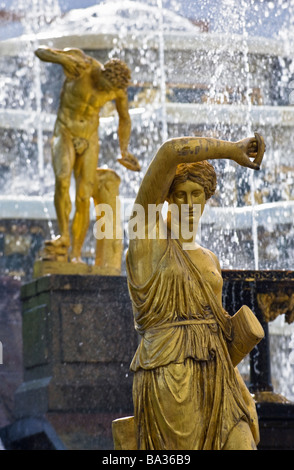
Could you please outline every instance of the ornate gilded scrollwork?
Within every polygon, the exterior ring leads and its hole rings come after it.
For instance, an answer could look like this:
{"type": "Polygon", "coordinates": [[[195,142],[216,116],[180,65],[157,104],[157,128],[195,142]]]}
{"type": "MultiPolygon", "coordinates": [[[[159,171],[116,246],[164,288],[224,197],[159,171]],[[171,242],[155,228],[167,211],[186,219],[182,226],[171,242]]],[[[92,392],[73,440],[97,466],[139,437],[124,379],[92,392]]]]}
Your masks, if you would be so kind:
{"type": "Polygon", "coordinates": [[[294,321],[294,293],[290,292],[284,292],[280,290],[275,291],[277,292],[259,293],[257,295],[257,299],[258,305],[262,312],[266,322],[274,321],[278,316],[285,314],[285,321],[289,324],[294,321]]]}

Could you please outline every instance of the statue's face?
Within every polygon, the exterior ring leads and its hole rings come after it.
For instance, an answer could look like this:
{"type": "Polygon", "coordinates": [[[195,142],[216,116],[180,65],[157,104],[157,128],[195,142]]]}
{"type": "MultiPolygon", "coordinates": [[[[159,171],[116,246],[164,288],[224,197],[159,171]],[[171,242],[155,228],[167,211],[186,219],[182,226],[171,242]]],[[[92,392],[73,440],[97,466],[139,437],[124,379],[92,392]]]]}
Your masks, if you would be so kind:
{"type": "Polygon", "coordinates": [[[189,219],[189,225],[192,225],[195,219],[200,217],[204,211],[206,200],[204,189],[199,183],[194,182],[189,180],[183,183],[179,183],[174,189],[172,193],[169,198],[169,203],[178,205],[180,217],[180,222],[183,222],[183,216],[187,222],[189,219]],[[184,207],[180,207],[184,204],[184,207]]]}

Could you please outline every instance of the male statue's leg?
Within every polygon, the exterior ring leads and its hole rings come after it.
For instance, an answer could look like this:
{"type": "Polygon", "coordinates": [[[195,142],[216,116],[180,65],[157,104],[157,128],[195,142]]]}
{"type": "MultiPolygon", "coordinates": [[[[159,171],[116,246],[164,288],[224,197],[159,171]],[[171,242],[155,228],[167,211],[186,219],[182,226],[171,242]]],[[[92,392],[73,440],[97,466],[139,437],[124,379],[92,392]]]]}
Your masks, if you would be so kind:
{"type": "Polygon", "coordinates": [[[70,189],[70,177],[56,177],[55,189],[54,202],[57,218],[60,233],[59,242],[60,245],[70,246],[70,236],[69,221],[72,204],[71,203],[69,191],[70,189]]]}
{"type": "Polygon", "coordinates": [[[70,256],[71,262],[82,262],[82,247],[89,227],[90,219],[90,201],[93,185],[90,183],[81,182],[77,187],[76,204],[76,209],[72,225],[72,248],[70,256]]]}
{"type": "Polygon", "coordinates": [[[93,193],[94,182],[96,174],[96,170],[98,162],[98,155],[99,149],[97,135],[96,132],[89,141],[88,146],[83,152],[83,153],[77,156],[75,164],[74,172],[76,183],[76,209],[72,225],[72,250],[70,256],[71,262],[82,262],[82,247],[89,227],[90,219],[90,203],[93,193]]]}
{"type": "Polygon", "coordinates": [[[55,190],[54,201],[58,225],[59,233],[54,239],[46,240],[44,249],[41,255],[42,259],[51,261],[66,262],[68,261],[68,252],[70,245],[70,237],[69,222],[71,209],[70,190],[71,175],[73,170],[74,152],[71,141],[65,133],[60,133],[52,138],[52,159],[55,176],[55,190]]]}

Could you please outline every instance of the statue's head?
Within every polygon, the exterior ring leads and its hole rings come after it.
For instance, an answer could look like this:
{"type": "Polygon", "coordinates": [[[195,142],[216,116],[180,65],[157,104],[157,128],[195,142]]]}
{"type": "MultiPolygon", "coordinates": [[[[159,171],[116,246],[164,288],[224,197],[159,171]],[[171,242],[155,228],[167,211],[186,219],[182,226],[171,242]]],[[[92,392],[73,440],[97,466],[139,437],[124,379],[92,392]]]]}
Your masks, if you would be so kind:
{"type": "Polygon", "coordinates": [[[104,65],[103,75],[106,77],[115,88],[122,89],[126,89],[129,85],[131,77],[131,72],[127,65],[122,61],[118,59],[112,59],[107,62],[104,65]]]}
{"type": "Polygon", "coordinates": [[[206,202],[215,192],[216,188],[216,174],[213,166],[206,161],[193,163],[185,163],[178,165],[175,176],[171,185],[167,197],[168,204],[174,204],[178,206],[180,217],[178,222],[183,223],[183,217],[188,220],[190,225],[201,216],[204,210],[206,202]]]}
{"type": "Polygon", "coordinates": [[[168,197],[169,200],[171,196],[176,190],[178,185],[184,183],[189,180],[196,183],[202,187],[205,195],[205,201],[212,197],[215,192],[217,180],[216,175],[214,168],[210,163],[206,161],[190,163],[182,163],[177,166],[176,173],[169,190],[168,197]]]}

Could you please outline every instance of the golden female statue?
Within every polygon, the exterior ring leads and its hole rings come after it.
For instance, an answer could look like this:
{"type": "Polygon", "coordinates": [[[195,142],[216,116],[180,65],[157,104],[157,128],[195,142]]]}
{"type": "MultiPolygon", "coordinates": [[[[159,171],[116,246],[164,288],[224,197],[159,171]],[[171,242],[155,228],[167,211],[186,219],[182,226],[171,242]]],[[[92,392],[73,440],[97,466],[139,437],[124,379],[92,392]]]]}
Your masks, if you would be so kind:
{"type": "MultiPolygon", "coordinates": [[[[186,235],[180,232],[178,239],[173,236],[173,219],[169,212],[166,223],[160,216],[155,222],[159,231],[166,225],[167,237],[150,238],[150,221],[146,215],[145,224],[145,236],[130,239],[127,260],[128,284],[134,312],[135,326],[142,338],[131,365],[131,370],[135,372],[133,386],[134,420],[126,419],[130,426],[135,425],[136,437],[131,445],[143,450],[185,450],[255,449],[259,439],[258,425],[255,404],[229,354],[229,346],[233,336],[232,319],[222,306],[222,276],[219,262],[215,254],[195,242],[195,233],[186,235]]],[[[179,227],[186,223],[192,228],[193,216],[192,205],[200,205],[202,214],[207,201],[215,191],[216,178],[213,166],[205,160],[212,159],[230,159],[245,167],[259,169],[264,150],[260,148],[261,138],[256,134],[255,138],[245,139],[235,143],[206,138],[188,137],[171,139],[163,144],[152,161],[141,185],[135,202],[144,208],[147,215],[150,203],[157,205],[166,201],[180,208],[185,203],[187,210],[179,211],[179,227]]],[[[124,446],[116,442],[116,432],[122,423],[113,423],[115,447],[124,446]]],[[[131,437],[126,435],[131,444],[131,437]]]]}

